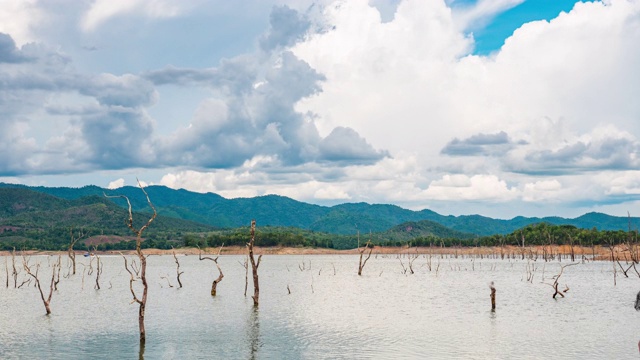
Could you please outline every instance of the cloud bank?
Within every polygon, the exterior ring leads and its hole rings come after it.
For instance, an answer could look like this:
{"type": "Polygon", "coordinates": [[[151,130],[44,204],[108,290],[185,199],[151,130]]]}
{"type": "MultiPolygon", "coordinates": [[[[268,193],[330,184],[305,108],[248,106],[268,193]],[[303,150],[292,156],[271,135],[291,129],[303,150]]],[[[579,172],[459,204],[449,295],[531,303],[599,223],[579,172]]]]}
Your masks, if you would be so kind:
{"type": "MultiPolygon", "coordinates": [[[[634,97],[640,90],[640,73],[635,69],[640,61],[640,0],[628,0],[582,3],[552,19],[522,24],[497,51],[487,56],[475,55],[473,31],[491,22],[501,12],[519,5],[520,1],[481,1],[471,4],[436,0],[304,2],[274,2],[261,34],[236,54],[211,59],[206,66],[194,66],[193,53],[185,52],[181,62],[158,65],[142,53],[138,71],[121,71],[110,43],[97,44],[106,30],[148,22],[158,34],[144,34],[144,41],[162,41],[165,36],[174,37],[177,24],[186,24],[206,12],[204,3],[139,0],[127,2],[83,1],[64,15],[47,16],[46,5],[35,2],[3,3],[16,16],[0,25],[0,118],[3,128],[0,139],[0,161],[0,176],[12,178],[125,171],[159,174],[151,182],[200,191],[215,191],[227,196],[249,196],[275,193],[313,202],[367,201],[461,213],[455,204],[464,203],[463,209],[506,217],[517,214],[513,208],[544,212],[546,204],[566,212],[631,206],[637,202],[640,164],[640,103],[634,97]],[[82,46],[75,49],[55,44],[57,37],[74,36],[82,46]],[[72,28],[47,32],[63,22],[72,28]],[[30,21],[27,12],[42,21],[30,21]]],[[[121,186],[125,180],[116,173],[109,186],[121,186]]],[[[189,43],[190,30],[184,30],[184,43],[189,43]]],[[[132,32],[132,38],[143,40],[141,33],[132,32]]],[[[208,62],[200,55],[196,63],[208,62]]]]}

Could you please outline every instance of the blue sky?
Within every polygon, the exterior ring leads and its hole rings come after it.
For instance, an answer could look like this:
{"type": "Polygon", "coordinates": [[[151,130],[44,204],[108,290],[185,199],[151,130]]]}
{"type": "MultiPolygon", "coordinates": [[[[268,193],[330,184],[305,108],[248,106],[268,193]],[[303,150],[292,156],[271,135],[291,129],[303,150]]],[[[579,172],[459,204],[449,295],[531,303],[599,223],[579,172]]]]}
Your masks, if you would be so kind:
{"type": "Polygon", "coordinates": [[[593,210],[623,216],[640,212],[640,105],[635,94],[640,93],[640,47],[640,0],[614,0],[586,2],[539,0],[488,0],[474,1],[428,0],[246,0],[241,3],[218,0],[0,0],[0,181],[45,186],[134,186],[136,176],[146,183],[237,197],[277,194],[308,202],[327,205],[348,202],[389,203],[412,209],[427,208],[445,214],[478,214],[502,218],[555,215],[573,217],[593,210]]]}
{"type": "MultiPolygon", "coordinates": [[[[572,10],[576,1],[570,0],[528,0],[520,3],[498,14],[494,17],[484,26],[474,31],[475,45],[474,53],[483,55],[487,55],[500,49],[503,44],[505,39],[512,35],[514,31],[523,24],[534,21],[544,20],[549,21],[555,18],[562,12],[568,12],[572,10]]],[[[476,1],[464,2],[464,4],[474,4],[476,1]]]]}

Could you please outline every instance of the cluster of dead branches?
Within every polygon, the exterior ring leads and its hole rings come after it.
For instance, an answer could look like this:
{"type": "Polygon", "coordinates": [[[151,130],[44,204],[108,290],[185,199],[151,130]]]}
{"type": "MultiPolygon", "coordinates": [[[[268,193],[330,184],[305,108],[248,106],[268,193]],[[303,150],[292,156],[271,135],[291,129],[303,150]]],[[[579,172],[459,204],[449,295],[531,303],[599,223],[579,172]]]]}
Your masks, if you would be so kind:
{"type": "Polygon", "coordinates": [[[51,266],[52,272],[49,289],[49,294],[45,297],[39,277],[40,263],[35,264],[35,270],[32,270],[32,265],[29,264],[29,259],[23,255],[23,267],[27,274],[33,278],[42,300],[46,311],[46,315],[51,315],[51,309],[50,305],[52,297],[54,291],[57,290],[57,286],[60,280],[60,256],[58,256],[58,261],[51,266]]]}

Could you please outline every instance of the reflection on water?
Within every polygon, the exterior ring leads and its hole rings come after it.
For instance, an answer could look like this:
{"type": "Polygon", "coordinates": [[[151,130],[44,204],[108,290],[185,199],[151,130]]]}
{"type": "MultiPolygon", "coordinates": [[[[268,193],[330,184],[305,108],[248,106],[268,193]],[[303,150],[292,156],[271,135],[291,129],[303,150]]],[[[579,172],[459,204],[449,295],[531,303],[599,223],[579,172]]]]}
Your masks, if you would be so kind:
{"type": "Polygon", "coordinates": [[[144,360],[144,356],[146,344],[146,342],[142,341],[141,340],[139,344],[139,348],[138,359],[140,360],[144,360]]]}
{"type": "MultiPolygon", "coordinates": [[[[80,273],[61,280],[51,302],[52,314],[46,317],[37,289],[31,284],[15,290],[12,276],[7,287],[0,288],[0,359],[38,358],[43,359],[130,358],[169,359],[181,358],[268,359],[276,358],[299,359],[329,358],[334,359],[401,358],[475,359],[604,358],[635,358],[638,354],[639,313],[633,307],[640,284],[639,278],[618,278],[614,287],[611,263],[585,263],[565,269],[560,282],[571,289],[563,299],[553,300],[552,278],[560,269],[560,264],[537,262],[534,271],[526,261],[437,257],[432,260],[420,256],[413,264],[415,275],[405,274],[396,256],[372,256],[361,277],[357,275],[358,256],[265,256],[261,264],[261,304],[255,309],[250,296],[244,296],[245,269],[241,266],[244,256],[221,256],[219,262],[225,274],[216,297],[209,296],[214,274],[193,255],[180,258],[183,288],[167,287],[167,277],[175,284],[175,263],[172,256],[152,256],[148,262],[149,295],[146,312],[146,348],[139,343],[136,304],[130,305],[129,281],[120,257],[103,256],[101,281],[112,286],[96,290],[88,286],[96,277],[80,273]],[[488,284],[494,280],[497,288],[496,310],[492,313],[488,284]]],[[[39,261],[44,268],[55,259],[33,256],[32,263],[39,261]]],[[[0,284],[5,285],[7,275],[0,271],[0,284]]],[[[0,269],[7,260],[10,268],[11,258],[0,258],[0,269]]],[[[20,273],[18,285],[25,274],[20,273]]]]}
{"type": "Polygon", "coordinates": [[[247,342],[250,346],[250,359],[255,359],[259,349],[260,345],[260,335],[259,312],[258,307],[253,306],[249,311],[249,315],[247,323],[247,336],[248,340],[247,342]]]}

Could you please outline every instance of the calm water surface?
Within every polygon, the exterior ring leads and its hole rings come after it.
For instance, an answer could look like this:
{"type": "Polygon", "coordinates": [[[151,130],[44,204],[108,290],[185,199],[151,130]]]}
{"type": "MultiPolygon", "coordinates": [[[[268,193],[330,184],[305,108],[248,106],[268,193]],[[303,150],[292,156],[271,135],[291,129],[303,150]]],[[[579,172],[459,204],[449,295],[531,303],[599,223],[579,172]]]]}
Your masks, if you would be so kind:
{"type": "MultiPolygon", "coordinates": [[[[565,299],[553,300],[552,276],[568,263],[536,261],[533,282],[527,282],[527,260],[431,258],[431,272],[423,255],[414,262],[415,275],[404,274],[397,256],[378,256],[369,260],[362,276],[357,276],[358,257],[349,255],[313,256],[290,256],[264,256],[259,270],[261,293],[259,310],[253,308],[251,278],[248,294],[244,297],[245,273],[243,256],[221,256],[219,261],[225,277],[218,287],[218,296],[213,298],[209,295],[211,282],[219,275],[212,261],[199,261],[197,256],[179,256],[184,287],[177,289],[175,261],[172,256],[150,256],[148,260],[149,296],[146,317],[147,343],[144,355],[146,359],[430,359],[531,359],[552,358],[575,359],[637,359],[640,336],[640,315],[633,306],[640,284],[640,279],[618,277],[614,287],[611,262],[589,262],[566,268],[560,280],[561,288],[566,284],[571,288],[565,299]],[[497,289],[497,311],[491,313],[488,284],[495,281],[497,289]]],[[[7,275],[0,271],[0,358],[79,359],[93,358],[128,359],[139,358],[137,304],[130,304],[129,278],[120,256],[101,256],[104,268],[100,280],[101,290],[95,290],[95,272],[90,276],[82,273],[90,260],[79,256],[78,274],[61,280],[52,300],[52,314],[47,317],[37,289],[26,285],[19,289],[5,286],[7,275]]],[[[51,274],[49,266],[58,257],[32,256],[30,264],[40,263],[42,282],[47,284],[51,274]]],[[[0,257],[0,267],[11,266],[11,258],[0,257]]],[[[63,275],[67,272],[67,259],[63,257],[63,275]]],[[[25,275],[23,270],[19,276],[19,284],[25,275]]]]}

